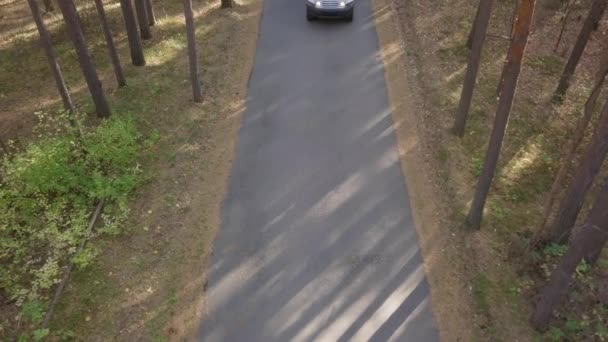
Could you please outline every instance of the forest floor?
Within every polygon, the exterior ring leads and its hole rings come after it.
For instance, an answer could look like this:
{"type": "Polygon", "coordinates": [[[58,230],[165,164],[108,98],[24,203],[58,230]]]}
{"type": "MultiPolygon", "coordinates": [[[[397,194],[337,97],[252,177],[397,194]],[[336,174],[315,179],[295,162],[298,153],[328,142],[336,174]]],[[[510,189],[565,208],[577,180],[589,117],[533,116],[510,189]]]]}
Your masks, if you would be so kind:
{"type": "MultiPolygon", "coordinates": [[[[246,87],[253,60],[261,10],[261,0],[239,0],[233,9],[221,10],[217,0],[194,1],[196,32],[202,81],[205,99],[203,104],[193,104],[188,71],[182,2],[155,2],[156,24],[152,29],[153,39],[143,42],[147,66],[140,68],[131,66],[118,0],[106,1],[106,9],[127,77],[127,88],[116,88],[99,23],[92,3],[77,2],[87,41],[114,113],[132,113],[144,133],[158,131],[160,139],[142,166],[148,180],[135,196],[125,233],[115,238],[103,238],[91,242],[103,251],[91,268],[75,272],[56,310],[50,329],[57,335],[74,336],[86,341],[156,341],[189,339],[200,321],[206,283],[206,265],[219,220],[219,211],[231,163],[235,136],[246,95],[246,87]]],[[[37,139],[31,132],[36,123],[34,111],[57,111],[60,104],[26,1],[0,0],[0,137],[24,143],[37,139]]],[[[44,14],[59,61],[75,101],[82,111],[91,112],[92,106],[71,45],[63,28],[60,13],[44,14]]],[[[18,309],[11,305],[0,306],[0,337],[16,333],[18,309]]]]}
{"type": "Polygon", "coordinates": [[[392,109],[399,139],[402,162],[416,214],[416,221],[432,293],[433,307],[443,338],[450,341],[608,341],[608,258],[606,252],[597,268],[578,268],[566,309],[562,309],[549,330],[543,334],[532,331],[527,322],[538,292],[564,250],[564,246],[550,245],[526,254],[527,243],[539,224],[546,197],[561,160],[561,156],[588,94],[599,63],[599,56],[606,43],[606,23],[602,22],[589,44],[567,97],[562,106],[552,106],[550,98],[589,5],[586,0],[575,6],[559,49],[553,52],[561,24],[563,9],[558,1],[538,1],[534,24],[498,169],[485,211],[482,230],[474,232],[464,230],[463,223],[483,161],[497,103],[496,90],[508,44],[515,1],[497,1],[494,8],[465,136],[461,141],[449,134],[458,102],[468,54],[465,44],[475,12],[475,3],[463,0],[426,1],[374,0],[375,13],[386,71],[392,109]]]}

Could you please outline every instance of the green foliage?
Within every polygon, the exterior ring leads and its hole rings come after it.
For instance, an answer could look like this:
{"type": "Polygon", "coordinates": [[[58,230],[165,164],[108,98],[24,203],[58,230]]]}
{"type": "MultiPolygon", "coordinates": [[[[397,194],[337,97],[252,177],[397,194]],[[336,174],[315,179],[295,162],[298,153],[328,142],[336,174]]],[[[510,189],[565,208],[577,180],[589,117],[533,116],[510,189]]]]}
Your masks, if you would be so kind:
{"type": "Polygon", "coordinates": [[[37,323],[41,321],[43,317],[45,307],[41,303],[36,301],[24,303],[21,309],[21,313],[24,317],[28,319],[33,323],[37,323]]]}
{"type": "Polygon", "coordinates": [[[46,329],[38,329],[33,331],[33,337],[34,341],[41,341],[45,339],[48,335],[49,334],[49,330],[48,328],[46,329]]]}
{"type": "Polygon", "coordinates": [[[595,336],[602,340],[603,341],[607,339],[608,339],[608,327],[604,324],[600,322],[598,322],[595,327],[595,336]]]}
{"type": "Polygon", "coordinates": [[[582,276],[583,276],[591,272],[591,268],[592,269],[590,264],[584,260],[582,260],[577,266],[575,270],[577,275],[582,276]]]}
{"type": "Polygon", "coordinates": [[[477,177],[479,177],[483,168],[483,163],[484,163],[483,159],[479,158],[472,158],[471,161],[471,166],[473,174],[477,177]]]}
{"type": "Polygon", "coordinates": [[[565,326],[566,330],[570,333],[575,333],[580,332],[583,328],[580,322],[575,320],[568,320],[565,324],[565,326]]]}
{"type": "Polygon", "coordinates": [[[80,270],[87,268],[91,264],[95,258],[99,253],[98,249],[91,247],[87,247],[80,251],[71,259],[75,266],[80,270]]]}
{"type": "Polygon", "coordinates": [[[543,249],[543,253],[547,256],[555,257],[559,257],[563,256],[566,252],[568,247],[565,245],[561,245],[553,243],[552,243],[548,245],[543,249]]]}
{"type": "Polygon", "coordinates": [[[87,228],[91,213],[96,203],[101,199],[106,199],[102,227],[93,234],[118,233],[120,225],[128,215],[127,198],[141,181],[141,172],[137,160],[146,143],[138,132],[132,119],[116,116],[97,127],[77,130],[64,116],[47,118],[40,114],[41,122],[38,129],[40,140],[10,158],[4,158],[0,167],[0,262],[3,266],[0,270],[0,287],[20,302],[44,299],[51,287],[59,281],[64,266],[71,258],[78,267],[84,267],[90,263],[96,254],[95,249],[86,249],[74,256],[78,246],[83,239],[89,238],[87,228]]]}
{"type": "Polygon", "coordinates": [[[546,334],[550,341],[560,341],[565,337],[565,333],[560,329],[556,327],[551,327],[549,331],[546,334]]]}

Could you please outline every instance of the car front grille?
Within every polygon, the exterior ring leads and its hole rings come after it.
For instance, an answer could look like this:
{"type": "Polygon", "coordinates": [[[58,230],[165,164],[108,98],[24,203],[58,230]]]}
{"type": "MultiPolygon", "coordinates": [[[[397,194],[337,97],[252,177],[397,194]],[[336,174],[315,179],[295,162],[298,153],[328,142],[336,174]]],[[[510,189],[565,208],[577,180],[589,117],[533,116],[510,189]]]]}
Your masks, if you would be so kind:
{"type": "Polygon", "coordinates": [[[340,8],[339,3],[339,1],[331,0],[323,0],[321,3],[323,8],[333,9],[337,9],[340,8]]]}

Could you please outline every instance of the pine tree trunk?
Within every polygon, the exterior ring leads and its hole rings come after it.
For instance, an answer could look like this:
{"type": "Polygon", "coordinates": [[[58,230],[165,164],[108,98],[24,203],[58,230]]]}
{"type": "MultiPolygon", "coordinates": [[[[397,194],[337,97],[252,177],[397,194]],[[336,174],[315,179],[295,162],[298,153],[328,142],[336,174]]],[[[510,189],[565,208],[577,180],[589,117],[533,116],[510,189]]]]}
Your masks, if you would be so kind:
{"type": "Polygon", "coordinates": [[[233,0],[221,0],[221,8],[232,8],[233,6],[233,0]]]}
{"type": "Polygon", "coordinates": [[[40,42],[46,54],[49,65],[59,93],[62,99],[64,109],[69,112],[74,112],[74,106],[60,68],[57,62],[55,54],[52,47],[50,35],[45,26],[41,16],[38,4],[35,0],[28,0],[29,5],[40,36],[40,42]]]}
{"type": "Polygon", "coordinates": [[[151,39],[152,37],[149,25],[149,21],[148,16],[146,10],[145,0],[134,0],[137,17],[140,33],[141,38],[145,40],[151,39]]]}
{"type": "Polygon", "coordinates": [[[200,103],[203,99],[200,79],[199,76],[198,61],[196,47],[195,32],[192,5],[192,0],[184,0],[184,12],[186,24],[188,47],[188,53],[190,69],[190,73],[192,85],[194,102],[200,103]]]}
{"type": "Polygon", "coordinates": [[[547,284],[542,291],[534,313],[531,318],[531,323],[534,328],[541,331],[547,328],[553,313],[558,307],[562,299],[567,293],[569,284],[573,273],[581,260],[591,254],[598,255],[608,240],[608,181],[596,199],[593,207],[584,226],[577,230],[569,244],[569,248],[552,274],[547,284]]]}
{"type": "Polygon", "coordinates": [[[143,52],[142,43],[138,31],[137,24],[131,0],[120,0],[120,4],[126,29],[130,50],[131,59],[133,65],[138,66],[144,66],[146,63],[143,52]]]}
{"type": "Polygon", "coordinates": [[[44,5],[45,9],[46,12],[50,12],[54,11],[54,7],[51,0],[43,0],[44,5]]]}
{"type": "Polygon", "coordinates": [[[472,229],[479,229],[480,227],[484,208],[488,193],[493,179],[514,97],[521,68],[521,64],[525,51],[531,27],[536,0],[519,0],[517,19],[515,23],[514,30],[505,65],[503,88],[500,96],[496,114],[494,126],[491,134],[484,164],[478,183],[470,210],[465,223],[472,229]]]}
{"type": "Polygon", "coordinates": [[[574,74],[575,70],[589,40],[592,32],[594,28],[598,23],[602,16],[608,2],[607,0],[594,0],[592,4],[589,12],[577,39],[569,58],[563,71],[557,88],[552,99],[558,103],[562,101],[569,87],[571,79],[574,74]]]}
{"type": "Polygon", "coordinates": [[[562,243],[568,240],[571,229],[574,225],[584,202],[585,197],[594,181],[608,153],[608,99],[604,105],[601,115],[594,133],[591,140],[583,154],[573,179],[566,191],[553,224],[549,232],[550,238],[553,242],[562,243]]]}
{"type": "Polygon", "coordinates": [[[559,170],[553,183],[545,205],[543,216],[540,227],[534,239],[534,243],[538,243],[542,236],[547,230],[548,222],[556,200],[564,183],[567,172],[575,157],[577,151],[584,137],[584,134],[589,124],[596,106],[597,100],[601,92],[603,84],[608,73],[608,51],[600,64],[600,68],[596,82],[588,99],[585,104],[583,115],[577,124],[569,150],[563,159],[559,170]]]}
{"type": "Polygon", "coordinates": [[[72,0],[59,0],[58,4],[63,16],[69,36],[72,41],[76,51],[79,63],[95,105],[96,112],[100,118],[106,118],[110,116],[111,112],[103,91],[102,86],[91,58],[87,49],[83,33],[79,23],[77,12],[72,0]]]}
{"type": "Polygon", "coordinates": [[[480,0],[479,6],[477,11],[476,20],[473,27],[473,36],[470,54],[467,67],[459,104],[454,125],[451,132],[460,137],[464,135],[466,123],[470,107],[480,63],[483,45],[486,37],[486,33],[490,18],[493,2],[495,0],[480,0]]]}
{"type": "MultiPolygon", "coordinates": [[[[511,25],[510,37],[512,40],[514,31],[515,26],[515,22],[517,18],[518,8],[518,2],[516,2],[514,7],[514,11],[512,16],[511,25]]],[[[505,69],[503,65],[503,69],[501,72],[501,76],[500,76],[496,91],[496,97],[500,97],[502,89],[503,89],[504,77],[504,73],[505,75],[506,67],[505,69]]]]}
{"type": "Polygon", "coordinates": [[[156,21],[155,14],[152,2],[152,0],[145,0],[146,9],[148,17],[148,20],[149,26],[154,26],[156,21]]]}
{"type": "Polygon", "coordinates": [[[102,0],[94,0],[95,4],[102,26],[108,50],[117,82],[119,87],[126,85],[126,82],[120,61],[114,42],[107,20],[105,12],[103,5],[102,0]]]}
{"type": "Polygon", "coordinates": [[[556,53],[558,49],[562,39],[563,34],[567,25],[568,20],[571,12],[571,8],[573,3],[575,0],[568,0],[565,11],[562,25],[553,51],[556,53]]]}
{"type": "Polygon", "coordinates": [[[476,31],[477,23],[479,20],[479,15],[483,0],[480,0],[480,2],[477,7],[476,12],[471,29],[468,36],[466,43],[466,47],[470,50],[472,49],[475,31],[476,31]]]}

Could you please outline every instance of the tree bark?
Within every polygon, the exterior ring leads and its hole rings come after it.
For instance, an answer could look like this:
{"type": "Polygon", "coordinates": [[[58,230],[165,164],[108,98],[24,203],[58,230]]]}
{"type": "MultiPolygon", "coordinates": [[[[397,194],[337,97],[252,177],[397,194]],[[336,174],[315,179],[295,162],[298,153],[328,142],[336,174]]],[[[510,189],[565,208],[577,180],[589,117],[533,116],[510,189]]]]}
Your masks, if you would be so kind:
{"type": "Polygon", "coordinates": [[[470,107],[474,89],[481,59],[482,50],[491,14],[492,6],[494,0],[480,0],[475,22],[473,28],[473,36],[472,45],[460,99],[455,121],[452,131],[455,135],[461,137],[464,135],[466,123],[470,107]]]}
{"type": "Polygon", "coordinates": [[[201,84],[199,76],[198,61],[196,47],[194,20],[192,8],[192,0],[184,0],[184,12],[187,32],[188,52],[190,71],[194,102],[200,103],[203,99],[201,84]]]}
{"type": "Polygon", "coordinates": [[[570,85],[571,78],[573,76],[579,61],[583,53],[595,26],[597,25],[602,16],[608,2],[607,0],[594,0],[576,41],[559,81],[558,86],[555,91],[553,97],[553,101],[559,103],[562,101],[570,85]]]}
{"type": "Polygon", "coordinates": [[[221,8],[232,8],[233,6],[233,0],[221,0],[221,8]]]}
{"type": "Polygon", "coordinates": [[[141,39],[147,40],[152,38],[151,32],[149,26],[149,21],[147,13],[146,8],[145,0],[134,0],[137,17],[140,33],[141,39]]]}
{"type": "Polygon", "coordinates": [[[570,234],[571,227],[575,224],[586,195],[594,181],[608,153],[608,99],[604,105],[601,115],[594,133],[590,142],[586,148],[573,179],[566,191],[553,224],[549,232],[550,240],[560,243],[567,241],[570,234]]]}
{"type": "Polygon", "coordinates": [[[142,44],[141,39],[138,32],[137,24],[131,0],[120,0],[120,4],[126,29],[130,50],[131,59],[133,65],[138,66],[143,66],[146,64],[143,52],[142,44]]]}
{"type": "Polygon", "coordinates": [[[536,0],[519,0],[518,13],[514,28],[513,33],[504,68],[504,81],[496,113],[495,120],[489,143],[483,168],[480,176],[471,207],[466,220],[466,224],[473,229],[479,229],[481,224],[482,217],[485,204],[495,171],[501,148],[510,113],[521,68],[521,64],[527,44],[533,17],[536,0]]]}
{"type": "Polygon", "coordinates": [[[535,238],[533,239],[534,243],[538,243],[541,238],[543,233],[547,231],[548,222],[560,189],[563,186],[567,172],[575,157],[575,155],[584,137],[585,132],[593,115],[596,106],[597,100],[601,92],[603,84],[608,73],[608,52],[606,52],[600,65],[600,69],[598,72],[598,77],[590,95],[585,104],[584,113],[577,124],[569,149],[562,162],[556,177],[553,183],[545,205],[542,221],[535,238]]]}
{"type": "Polygon", "coordinates": [[[482,7],[482,1],[484,0],[480,0],[480,2],[477,7],[475,16],[473,22],[472,26],[467,39],[466,46],[469,50],[471,50],[473,45],[474,36],[476,29],[477,23],[479,19],[480,8],[482,7]]]}
{"type": "Polygon", "coordinates": [[[608,180],[597,197],[596,197],[594,205],[588,217],[585,225],[577,231],[571,240],[567,251],[556,268],[552,273],[550,278],[547,284],[542,291],[534,313],[530,320],[533,327],[538,330],[545,330],[548,326],[554,310],[557,309],[562,299],[567,292],[572,275],[581,260],[591,254],[598,255],[608,240],[608,180]]]}
{"type": "Polygon", "coordinates": [[[52,1],[50,0],[43,0],[44,5],[45,9],[46,12],[50,12],[54,11],[54,7],[52,1]]]}
{"type": "Polygon", "coordinates": [[[120,61],[114,42],[107,20],[105,12],[103,5],[102,0],[94,0],[95,4],[102,26],[103,31],[107,46],[109,55],[112,63],[116,79],[119,87],[125,86],[126,82],[120,61]]]}
{"type": "Polygon", "coordinates": [[[79,23],[77,12],[72,0],[59,0],[58,4],[63,16],[69,36],[72,41],[76,51],[79,63],[95,105],[95,110],[99,117],[104,118],[108,118],[111,113],[110,108],[104,94],[101,83],[98,76],[94,65],[87,48],[82,30],[79,23]]]}
{"type": "MultiPolygon", "coordinates": [[[[517,19],[518,7],[518,2],[516,2],[514,7],[514,11],[512,15],[511,26],[510,34],[509,38],[512,39],[514,31],[516,19],[517,19]]],[[[506,70],[503,65],[503,69],[501,72],[501,76],[500,76],[496,91],[496,96],[499,97],[503,88],[504,78],[505,72],[506,70]]]]}
{"type": "Polygon", "coordinates": [[[60,68],[57,62],[55,54],[52,47],[50,35],[43,22],[38,4],[35,0],[28,0],[28,3],[38,30],[40,38],[40,42],[44,50],[55,82],[63,103],[64,109],[69,112],[74,112],[74,106],[60,68]]]}
{"type": "Polygon", "coordinates": [[[148,22],[149,26],[154,26],[156,21],[152,0],[145,0],[146,9],[148,17],[148,22]]]}
{"type": "Polygon", "coordinates": [[[558,49],[564,32],[571,12],[571,8],[575,0],[568,0],[566,7],[563,21],[554,49],[554,54],[558,49]]]}

